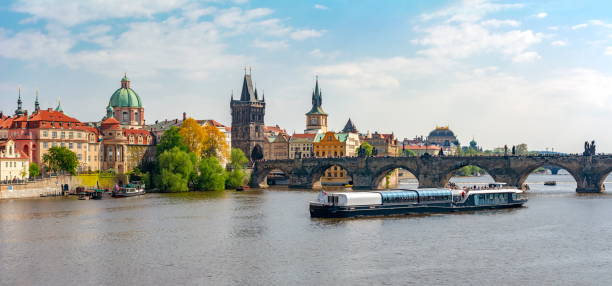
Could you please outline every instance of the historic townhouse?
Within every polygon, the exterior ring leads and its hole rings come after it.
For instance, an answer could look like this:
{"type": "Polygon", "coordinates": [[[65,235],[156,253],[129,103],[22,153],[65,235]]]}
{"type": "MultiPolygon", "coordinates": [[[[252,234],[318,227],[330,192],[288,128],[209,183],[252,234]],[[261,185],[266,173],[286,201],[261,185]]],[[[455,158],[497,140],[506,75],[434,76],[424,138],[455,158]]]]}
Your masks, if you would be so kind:
{"type": "Polygon", "coordinates": [[[14,141],[9,139],[0,139],[0,181],[21,180],[25,179],[29,177],[29,159],[26,154],[16,148],[14,141]]]}

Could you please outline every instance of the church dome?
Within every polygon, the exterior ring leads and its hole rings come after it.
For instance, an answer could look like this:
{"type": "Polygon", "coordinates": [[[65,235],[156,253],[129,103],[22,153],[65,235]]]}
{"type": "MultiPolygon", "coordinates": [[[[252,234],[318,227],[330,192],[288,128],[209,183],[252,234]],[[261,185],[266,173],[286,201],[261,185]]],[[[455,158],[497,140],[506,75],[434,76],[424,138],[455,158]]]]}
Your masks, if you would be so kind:
{"type": "Polygon", "coordinates": [[[453,132],[447,127],[436,127],[436,129],[435,129],[429,133],[429,137],[453,137],[455,136],[453,132]]]}
{"type": "Polygon", "coordinates": [[[121,87],[115,91],[111,97],[109,102],[109,106],[113,107],[128,107],[141,108],[143,107],[141,99],[138,95],[134,90],[130,88],[130,80],[125,75],[121,81],[121,87]]]}

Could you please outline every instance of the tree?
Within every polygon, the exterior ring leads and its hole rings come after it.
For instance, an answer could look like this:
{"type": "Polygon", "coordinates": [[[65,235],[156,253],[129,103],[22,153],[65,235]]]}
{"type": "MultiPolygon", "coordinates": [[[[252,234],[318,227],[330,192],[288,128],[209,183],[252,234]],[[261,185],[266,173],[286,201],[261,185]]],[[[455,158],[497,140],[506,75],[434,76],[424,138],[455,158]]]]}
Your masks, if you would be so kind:
{"type": "Polygon", "coordinates": [[[222,133],[218,128],[213,125],[207,125],[202,127],[204,136],[202,142],[202,157],[208,157],[227,158],[229,155],[229,147],[227,143],[225,134],[222,133]]]}
{"type": "Polygon", "coordinates": [[[179,131],[179,133],[183,139],[188,149],[199,157],[202,156],[203,144],[205,137],[204,131],[197,121],[192,118],[188,118],[183,121],[182,125],[179,131]]]}
{"type": "Polygon", "coordinates": [[[79,163],[76,154],[67,148],[55,146],[50,148],[47,153],[43,155],[43,161],[50,170],[54,172],[66,172],[73,175],[76,174],[76,169],[79,163]]]}
{"type": "Polygon", "coordinates": [[[159,156],[158,161],[160,174],[157,179],[157,185],[162,191],[177,192],[189,191],[189,183],[195,172],[197,159],[195,154],[186,152],[177,147],[175,147],[170,150],[165,151],[159,156]]]}
{"type": "Polygon", "coordinates": [[[41,172],[40,170],[40,166],[36,163],[35,162],[31,162],[29,166],[29,173],[30,177],[36,177],[40,176],[41,172]]]}
{"type": "Polygon", "coordinates": [[[417,154],[412,150],[408,149],[404,149],[403,152],[403,156],[410,157],[417,156],[417,154]]]}
{"type": "Polygon", "coordinates": [[[183,138],[180,133],[180,129],[176,126],[172,126],[167,130],[162,135],[159,142],[156,147],[157,155],[158,156],[165,151],[169,150],[177,146],[180,150],[187,151],[189,150],[186,145],[183,138]]]}
{"type": "Polygon", "coordinates": [[[245,166],[249,161],[241,149],[233,148],[231,151],[231,157],[228,166],[229,171],[226,178],[225,184],[227,189],[233,189],[243,185],[246,183],[246,173],[244,170],[245,166]]]}
{"type": "Polygon", "coordinates": [[[373,146],[367,142],[363,142],[357,149],[356,151],[359,157],[367,157],[372,156],[373,152],[373,146]]]}
{"type": "Polygon", "coordinates": [[[206,157],[201,160],[199,168],[200,174],[198,180],[197,188],[200,190],[221,190],[225,189],[225,184],[226,176],[225,171],[221,165],[216,157],[206,157]]]}
{"type": "Polygon", "coordinates": [[[529,151],[528,150],[527,144],[523,143],[516,146],[516,155],[528,155],[529,151]]]}

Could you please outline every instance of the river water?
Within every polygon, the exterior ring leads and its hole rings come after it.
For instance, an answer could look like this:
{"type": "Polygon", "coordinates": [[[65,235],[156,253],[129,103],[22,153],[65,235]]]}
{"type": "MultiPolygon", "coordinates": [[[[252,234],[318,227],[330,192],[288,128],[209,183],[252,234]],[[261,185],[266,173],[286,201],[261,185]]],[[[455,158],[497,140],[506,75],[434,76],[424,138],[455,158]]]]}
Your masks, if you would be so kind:
{"type": "MultiPolygon", "coordinates": [[[[150,194],[140,197],[94,201],[58,198],[17,199],[0,201],[0,284],[5,285],[331,285],[336,284],[353,285],[609,285],[612,281],[612,194],[576,195],[573,179],[567,175],[531,175],[527,183],[531,185],[530,199],[525,208],[452,214],[334,220],[309,218],[307,202],[316,198],[316,192],[281,189],[253,190],[240,193],[231,191],[179,194],[150,194]],[[559,185],[552,187],[542,186],[545,180],[556,180],[559,185]]],[[[454,179],[455,182],[471,184],[485,182],[487,177],[454,179]]]]}

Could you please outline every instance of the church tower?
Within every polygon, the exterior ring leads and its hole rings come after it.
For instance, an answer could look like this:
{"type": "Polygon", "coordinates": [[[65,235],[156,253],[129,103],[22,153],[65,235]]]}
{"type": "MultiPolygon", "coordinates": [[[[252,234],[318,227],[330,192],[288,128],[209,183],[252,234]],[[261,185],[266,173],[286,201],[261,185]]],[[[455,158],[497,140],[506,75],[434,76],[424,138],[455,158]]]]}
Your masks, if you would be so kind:
{"type": "Polygon", "coordinates": [[[323,111],[322,107],[322,93],[319,87],[318,82],[318,76],[316,80],[315,88],[312,94],[312,107],[310,111],[306,115],[306,128],[305,133],[323,133],[327,132],[327,127],[328,125],[327,120],[328,114],[323,111]]]}
{"type": "Polygon", "coordinates": [[[257,91],[252,82],[251,74],[244,74],[242,90],[239,100],[234,100],[233,93],[230,103],[232,117],[231,136],[232,147],[240,148],[251,161],[263,159],[264,155],[263,148],[265,139],[264,134],[265,99],[259,100],[257,91]]]}

